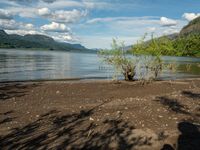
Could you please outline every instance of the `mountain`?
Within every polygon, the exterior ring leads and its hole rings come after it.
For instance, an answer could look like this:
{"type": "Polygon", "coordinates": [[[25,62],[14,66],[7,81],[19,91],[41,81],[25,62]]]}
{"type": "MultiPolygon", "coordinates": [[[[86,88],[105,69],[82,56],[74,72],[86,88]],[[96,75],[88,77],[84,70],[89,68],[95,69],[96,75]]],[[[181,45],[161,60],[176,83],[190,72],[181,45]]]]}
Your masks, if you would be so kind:
{"type": "Polygon", "coordinates": [[[180,35],[183,36],[190,34],[200,34],[200,17],[197,17],[197,18],[193,20],[190,22],[189,23],[189,24],[184,27],[183,28],[180,32],[180,35]]]}
{"type": "Polygon", "coordinates": [[[79,44],[74,44],[58,42],[53,39],[53,38],[43,35],[35,34],[36,35],[28,34],[23,36],[15,34],[7,34],[4,30],[0,30],[0,48],[11,48],[34,49],[38,49],[53,50],[68,51],[72,51],[91,52],[95,52],[92,50],[88,49],[83,46],[79,44]]]}

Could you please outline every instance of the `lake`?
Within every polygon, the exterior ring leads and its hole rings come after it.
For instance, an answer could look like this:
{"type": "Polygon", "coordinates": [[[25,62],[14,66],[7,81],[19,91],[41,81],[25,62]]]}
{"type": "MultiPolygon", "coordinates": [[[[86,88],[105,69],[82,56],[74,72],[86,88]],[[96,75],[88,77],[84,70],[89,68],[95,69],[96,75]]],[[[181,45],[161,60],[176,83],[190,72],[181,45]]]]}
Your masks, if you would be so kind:
{"type": "MultiPolygon", "coordinates": [[[[7,81],[13,81],[36,80],[61,79],[111,79],[113,74],[113,70],[111,66],[106,65],[100,60],[96,54],[88,53],[78,53],[66,52],[44,51],[18,50],[14,50],[0,49],[0,82],[7,81]]],[[[164,57],[163,59],[168,62],[176,61],[178,67],[176,72],[166,72],[161,75],[161,79],[173,79],[195,77],[200,77],[200,58],[186,57],[164,57]],[[188,65],[190,65],[190,69],[188,71],[188,65]]]]}

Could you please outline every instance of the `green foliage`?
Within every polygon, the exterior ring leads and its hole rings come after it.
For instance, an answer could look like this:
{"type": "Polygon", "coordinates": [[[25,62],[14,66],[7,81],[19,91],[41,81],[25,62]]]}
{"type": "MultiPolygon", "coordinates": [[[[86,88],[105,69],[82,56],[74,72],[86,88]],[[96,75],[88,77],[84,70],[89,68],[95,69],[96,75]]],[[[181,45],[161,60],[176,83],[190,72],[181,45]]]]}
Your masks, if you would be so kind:
{"type": "Polygon", "coordinates": [[[129,57],[125,54],[124,47],[125,47],[123,42],[122,41],[119,45],[115,39],[114,38],[111,45],[112,49],[110,50],[103,50],[99,51],[98,55],[103,59],[103,61],[107,63],[108,64],[113,66],[115,71],[114,78],[116,78],[119,73],[122,73],[124,76],[125,80],[133,80],[133,78],[135,75],[135,60],[130,57],[129,57]]]}
{"type": "Polygon", "coordinates": [[[170,39],[169,37],[165,36],[158,38],[154,38],[152,34],[152,37],[150,41],[144,42],[146,36],[143,37],[142,40],[141,40],[135,44],[129,52],[129,53],[136,54],[136,55],[139,54],[150,55],[157,56],[161,55],[168,56],[200,56],[200,34],[189,34],[191,35],[183,36],[179,36],[178,38],[174,39],[170,39]]]}
{"type": "Polygon", "coordinates": [[[169,39],[166,37],[157,38],[156,40],[152,34],[150,41],[144,42],[144,41],[146,37],[146,35],[138,42],[137,43],[137,44],[132,47],[132,53],[136,54],[137,56],[137,54],[150,55],[157,56],[164,55],[168,54],[173,53],[173,44],[170,39],[169,39]]]}
{"type": "Polygon", "coordinates": [[[171,51],[171,45],[166,45],[165,42],[169,42],[167,41],[169,40],[164,37],[163,37],[161,42],[160,39],[155,39],[152,34],[152,40],[145,42],[145,39],[147,35],[146,33],[137,43],[137,44],[133,46],[131,53],[134,55],[136,55],[138,60],[137,59],[138,64],[137,67],[138,79],[141,80],[154,80],[158,78],[163,69],[163,63],[161,59],[162,54],[160,50],[161,48],[161,47],[166,49],[167,51],[171,51]]]}
{"type": "Polygon", "coordinates": [[[144,42],[145,37],[143,37],[134,48],[137,50],[137,56],[135,56],[135,53],[132,55],[125,53],[124,49],[124,45],[123,42],[119,44],[117,42],[114,38],[112,44],[112,49],[110,50],[100,50],[99,55],[103,60],[105,62],[108,64],[113,66],[115,70],[115,77],[116,77],[118,73],[122,73],[126,81],[127,80],[134,80],[135,75],[137,74],[137,79],[140,80],[144,81],[148,80],[154,80],[159,77],[159,75],[162,71],[163,65],[162,61],[160,57],[160,53],[155,53],[154,48],[158,46],[156,46],[156,42],[152,43],[151,47],[152,45],[151,51],[144,51],[144,42]]]}
{"type": "Polygon", "coordinates": [[[177,56],[194,56],[199,57],[200,55],[200,34],[191,34],[187,36],[183,36],[179,37],[173,41],[173,46],[176,52],[174,55],[177,56]]]}

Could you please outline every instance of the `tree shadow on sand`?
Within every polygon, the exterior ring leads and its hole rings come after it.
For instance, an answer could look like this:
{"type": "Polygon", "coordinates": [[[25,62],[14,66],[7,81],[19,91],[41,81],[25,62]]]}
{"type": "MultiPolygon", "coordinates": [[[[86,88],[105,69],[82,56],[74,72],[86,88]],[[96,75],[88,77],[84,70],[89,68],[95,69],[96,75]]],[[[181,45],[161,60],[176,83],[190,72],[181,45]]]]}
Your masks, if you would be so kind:
{"type": "Polygon", "coordinates": [[[152,144],[147,140],[151,139],[145,139],[145,141],[143,137],[134,137],[130,138],[134,126],[129,125],[126,121],[122,120],[120,117],[112,119],[111,118],[100,121],[98,123],[95,121],[91,121],[90,118],[94,113],[95,109],[101,105],[99,105],[89,110],[82,110],[78,113],[67,114],[54,110],[40,116],[39,119],[22,127],[13,129],[6,135],[0,137],[0,147],[3,149],[95,149],[128,149],[126,150],[132,149],[137,145],[150,145],[152,144]]]}
{"type": "Polygon", "coordinates": [[[25,95],[26,95],[26,94],[31,88],[36,87],[40,85],[39,83],[26,84],[16,83],[2,83],[0,86],[0,101],[2,101],[16,97],[21,97],[25,95]]]}
{"type": "Polygon", "coordinates": [[[199,150],[200,148],[200,131],[199,133],[200,126],[186,121],[185,121],[178,123],[178,128],[181,133],[181,134],[178,139],[177,145],[177,149],[180,150],[199,150]]]}
{"type": "Polygon", "coordinates": [[[158,97],[157,100],[154,101],[156,101],[169,108],[168,109],[168,110],[178,113],[189,115],[191,114],[186,111],[187,110],[186,106],[182,105],[179,101],[178,103],[178,100],[174,99],[172,99],[162,96],[163,97],[158,97]]]}
{"type": "Polygon", "coordinates": [[[0,125],[2,125],[2,124],[10,122],[14,120],[15,118],[16,120],[16,117],[12,117],[10,116],[13,112],[14,114],[14,111],[8,111],[4,113],[0,113],[0,125]]]}
{"type": "Polygon", "coordinates": [[[177,127],[180,132],[180,134],[177,141],[175,148],[168,144],[165,144],[161,150],[199,150],[200,146],[200,134],[199,129],[200,131],[200,126],[195,124],[188,121],[183,121],[179,123],[177,127]]]}
{"type": "Polygon", "coordinates": [[[198,93],[194,93],[190,91],[183,91],[182,94],[190,98],[192,98],[196,100],[200,100],[200,94],[198,93]]]}

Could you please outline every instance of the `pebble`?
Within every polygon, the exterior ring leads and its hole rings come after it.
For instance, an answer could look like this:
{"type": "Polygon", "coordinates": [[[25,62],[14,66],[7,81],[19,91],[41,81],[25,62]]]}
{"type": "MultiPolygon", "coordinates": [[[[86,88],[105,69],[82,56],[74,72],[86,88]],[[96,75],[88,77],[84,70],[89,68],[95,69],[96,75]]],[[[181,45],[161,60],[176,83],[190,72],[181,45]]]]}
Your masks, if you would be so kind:
{"type": "Polygon", "coordinates": [[[40,115],[36,115],[37,119],[39,116],[40,115]]]}
{"type": "Polygon", "coordinates": [[[164,117],[160,115],[157,117],[162,118],[164,117]]]}
{"type": "Polygon", "coordinates": [[[123,113],[120,111],[116,111],[118,112],[116,113],[121,115],[123,113]]]}
{"type": "Polygon", "coordinates": [[[61,91],[56,91],[56,94],[59,94],[60,92],[61,91]]]}
{"type": "Polygon", "coordinates": [[[90,121],[94,121],[94,120],[91,116],[89,119],[90,121]]]}

